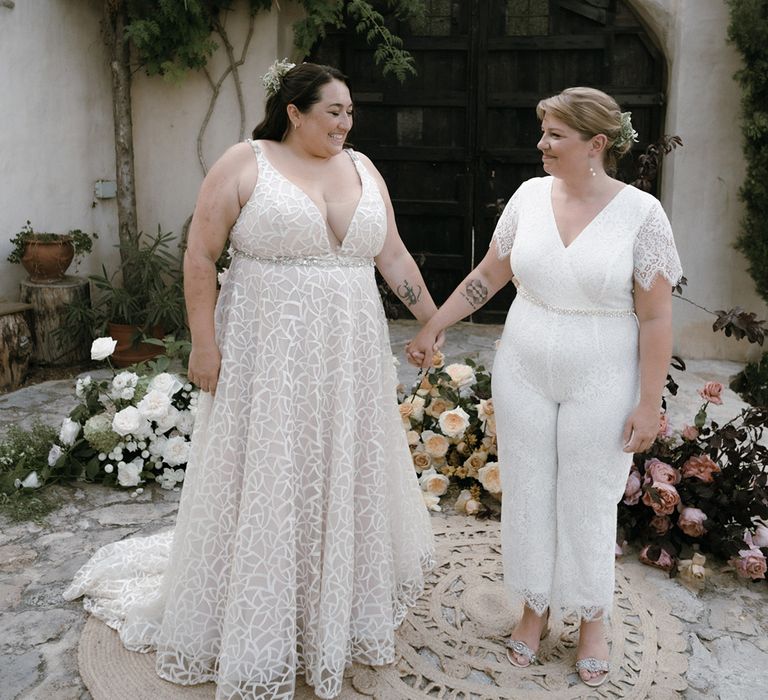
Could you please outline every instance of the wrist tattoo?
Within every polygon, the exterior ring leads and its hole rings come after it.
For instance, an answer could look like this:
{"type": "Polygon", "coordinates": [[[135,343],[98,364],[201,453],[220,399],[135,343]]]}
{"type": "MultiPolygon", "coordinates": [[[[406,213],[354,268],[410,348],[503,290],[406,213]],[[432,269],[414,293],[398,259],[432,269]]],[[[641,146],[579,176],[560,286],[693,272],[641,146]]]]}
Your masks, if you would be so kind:
{"type": "Polygon", "coordinates": [[[467,283],[464,292],[461,292],[462,295],[469,304],[475,309],[480,307],[487,301],[488,295],[488,290],[482,282],[478,279],[470,279],[467,283]]]}
{"type": "Polygon", "coordinates": [[[402,284],[398,286],[396,290],[397,294],[408,306],[412,306],[418,302],[421,296],[422,289],[420,285],[416,285],[415,288],[409,284],[408,280],[404,280],[402,284]]]}

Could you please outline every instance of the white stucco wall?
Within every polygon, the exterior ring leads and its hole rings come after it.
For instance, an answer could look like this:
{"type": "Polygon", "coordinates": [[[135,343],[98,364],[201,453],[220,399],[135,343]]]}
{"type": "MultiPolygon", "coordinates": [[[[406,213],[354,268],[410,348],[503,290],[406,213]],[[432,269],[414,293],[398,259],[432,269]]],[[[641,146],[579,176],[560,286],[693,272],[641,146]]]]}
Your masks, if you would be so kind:
{"type": "MultiPolygon", "coordinates": [[[[8,240],[28,218],[38,230],[66,231],[72,227],[98,231],[101,237],[94,253],[80,265],[79,275],[97,271],[103,262],[110,269],[116,260],[116,211],[114,200],[95,200],[92,190],[96,179],[114,179],[111,87],[99,25],[102,0],[17,2],[14,9],[0,8],[0,298],[16,299],[24,270],[4,262],[10,248],[8,240]]],[[[680,135],[686,144],[665,162],[661,198],[673,224],[689,285],[687,296],[712,310],[739,305],[768,318],[768,310],[756,294],[743,257],[732,248],[743,209],[736,194],[745,173],[738,125],[740,91],[732,76],[739,66],[738,53],[726,43],[727,9],[723,0],[629,0],[655,37],[667,58],[669,76],[666,133],[680,135]]],[[[133,85],[135,158],[140,229],[153,233],[159,227],[179,233],[191,212],[203,174],[196,155],[197,134],[208,107],[210,89],[203,74],[191,73],[178,86],[137,73],[133,85]]],[[[260,77],[272,59],[292,54],[290,25],[301,13],[295,2],[280,0],[281,10],[258,15],[250,51],[241,72],[246,105],[246,135],[262,117],[263,93],[260,77]]],[[[682,302],[675,301],[676,351],[684,356],[741,359],[759,354],[759,349],[711,332],[712,317],[682,302]]],[[[203,151],[209,165],[239,137],[239,118],[232,81],[226,81],[205,136],[203,151]]],[[[246,27],[245,1],[239,0],[226,23],[238,56],[246,27]]],[[[208,65],[215,81],[225,65],[219,52],[208,65]]]]}

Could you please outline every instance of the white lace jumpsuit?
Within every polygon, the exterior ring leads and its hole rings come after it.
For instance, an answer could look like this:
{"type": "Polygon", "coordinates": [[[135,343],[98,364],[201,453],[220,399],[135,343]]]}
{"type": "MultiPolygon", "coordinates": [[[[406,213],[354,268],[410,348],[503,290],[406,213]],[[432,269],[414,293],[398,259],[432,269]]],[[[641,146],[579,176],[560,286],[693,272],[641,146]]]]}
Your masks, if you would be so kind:
{"type": "Polygon", "coordinates": [[[668,219],[657,199],[629,185],[620,191],[566,248],[559,234],[551,205],[552,177],[526,180],[507,204],[494,233],[499,257],[509,256],[519,291],[510,309],[493,368],[493,393],[497,419],[503,493],[502,532],[505,584],[512,603],[525,603],[540,615],[549,607],[556,618],[574,613],[585,620],[612,613],[617,504],[623,494],[632,456],[623,452],[622,429],[639,396],[638,321],[633,312],[633,281],[648,290],[659,274],[675,285],[682,274],[668,219]]]}

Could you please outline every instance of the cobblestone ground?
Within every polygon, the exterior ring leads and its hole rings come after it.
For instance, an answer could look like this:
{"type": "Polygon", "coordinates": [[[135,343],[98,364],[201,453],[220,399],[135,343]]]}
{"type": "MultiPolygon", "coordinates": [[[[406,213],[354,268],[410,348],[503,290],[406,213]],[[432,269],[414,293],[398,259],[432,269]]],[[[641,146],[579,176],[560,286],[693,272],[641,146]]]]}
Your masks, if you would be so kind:
{"type": "MultiPolygon", "coordinates": [[[[79,566],[101,545],[136,534],[150,534],[173,524],[180,493],[153,487],[138,495],[83,483],[53,488],[62,505],[41,523],[13,523],[0,519],[0,699],[81,700],[91,697],[83,685],[77,670],[77,645],[86,617],[79,602],[66,603],[60,595],[79,566]]],[[[759,700],[768,696],[768,588],[765,583],[744,583],[727,572],[715,571],[707,588],[697,596],[660,572],[630,560],[631,573],[651,580],[660,597],[671,603],[672,614],[685,624],[689,665],[687,676],[689,688],[682,696],[691,700],[759,700]]],[[[11,423],[29,425],[36,416],[54,425],[73,407],[72,382],[65,380],[48,382],[0,397],[0,429],[11,423]]],[[[678,378],[681,388],[678,398],[669,406],[673,424],[691,421],[699,402],[695,389],[707,380],[724,381],[740,367],[735,363],[691,362],[688,371],[678,378]]],[[[466,325],[448,335],[449,359],[476,358],[490,366],[494,342],[500,333],[499,327],[466,325]]],[[[393,348],[399,354],[405,340],[415,331],[414,323],[400,322],[391,325],[393,348]]],[[[743,404],[726,390],[723,405],[712,416],[719,420],[733,416],[743,404]]],[[[402,382],[411,381],[416,371],[404,364],[399,369],[402,382]]]]}

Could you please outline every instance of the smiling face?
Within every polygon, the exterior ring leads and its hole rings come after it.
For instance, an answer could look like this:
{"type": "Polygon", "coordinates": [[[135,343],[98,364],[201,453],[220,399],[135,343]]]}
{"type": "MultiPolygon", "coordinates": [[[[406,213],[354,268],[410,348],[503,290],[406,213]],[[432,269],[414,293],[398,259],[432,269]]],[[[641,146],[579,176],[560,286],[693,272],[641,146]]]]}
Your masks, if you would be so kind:
{"type": "Polygon", "coordinates": [[[301,113],[294,106],[289,106],[289,116],[292,122],[298,125],[295,129],[291,128],[290,136],[301,141],[303,147],[317,157],[330,157],[340,153],[353,123],[353,107],[349,90],[343,82],[333,79],[320,88],[318,101],[312,105],[307,112],[301,113]]]}
{"type": "Polygon", "coordinates": [[[542,154],[543,169],[549,174],[559,178],[565,178],[577,176],[584,176],[589,173],[590,157],[594,168],[602,167],[601,153],[595,153],[593,139],[585,139],[581,133],[549,114],[545,114],[541,124],[542,135],[537,145],[542,154]]]}

